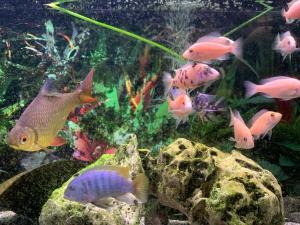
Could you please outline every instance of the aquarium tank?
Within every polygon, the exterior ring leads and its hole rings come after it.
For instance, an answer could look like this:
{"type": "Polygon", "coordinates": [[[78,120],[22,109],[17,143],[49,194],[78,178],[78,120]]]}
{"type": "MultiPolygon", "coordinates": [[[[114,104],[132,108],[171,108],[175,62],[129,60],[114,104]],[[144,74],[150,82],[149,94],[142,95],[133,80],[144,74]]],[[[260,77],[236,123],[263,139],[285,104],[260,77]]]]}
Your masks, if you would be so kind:
{"type": "Polygon", "coordinates": [[[128,225],[293,225],[300,224],[300,51],[300,0],[286,1],[270,0],[57,0],[1,0],[0,8],[0,225],[128,225]]]}

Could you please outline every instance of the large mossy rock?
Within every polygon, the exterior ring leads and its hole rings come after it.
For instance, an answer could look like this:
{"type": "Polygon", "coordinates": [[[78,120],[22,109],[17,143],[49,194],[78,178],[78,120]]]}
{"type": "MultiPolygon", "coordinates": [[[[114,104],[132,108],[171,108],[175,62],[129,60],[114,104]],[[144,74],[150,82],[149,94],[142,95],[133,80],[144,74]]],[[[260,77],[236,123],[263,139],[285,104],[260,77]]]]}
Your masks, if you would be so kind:
{"type": "MultiPolygon", "coordinates": [[[[116,202],[116,206],[110,210],[99,208],[91,204],[87,204],[85,205],[70,201],[63,198],[64,191],[69,183],[74,177],[72,177],[60,188],[54,191],[49,199],[43,207],[39,220],[40,225],[114,225],[139,224],[144,212],[144,205],[139,204],[131,206],[121,202],[116,202]]],[[[130,140],[124,145],[119,148],[115,156],[109,155],[104,155],[97,161],[86,168],[78,172],[75,176],[92,167],[102,165],[113,165],[128,166],[130,169],[132,179],[139,173],[144,172],[137,148],[137,141],[135,136],[131,136],[130,140]]]]}
{"type": "Polygon", "coordinates": [[[173,143],[160,151],[159,157],[154,159],[149,156],[145,158],[144,163],[154,189],[159,200],[160,204],[176,209],[185,214],[191,224],[199,225],[284,225],[283,206],[283,200],[280,186],[274,176],[268,171],[261,168],[258,164],[234,150],[231,154],[224,153],[214,148],[210,148],[202,144],[191,142],[185,139],[178,139],[173,143]]]}

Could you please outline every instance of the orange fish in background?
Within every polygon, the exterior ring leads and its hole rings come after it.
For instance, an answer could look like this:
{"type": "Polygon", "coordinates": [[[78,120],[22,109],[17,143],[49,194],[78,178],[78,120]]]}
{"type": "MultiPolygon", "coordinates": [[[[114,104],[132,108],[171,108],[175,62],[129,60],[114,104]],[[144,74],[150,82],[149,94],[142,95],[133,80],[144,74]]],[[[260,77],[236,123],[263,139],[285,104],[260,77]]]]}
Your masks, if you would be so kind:
{"type": "Polygon", "coordinates": [[[224,60],[228,59],[230,53],[240,58],[242,57],[242,40],[240,39],[233,41],[225,37],[222,37],[214,34],[210,34],[200,38],[196,43],[192,45],[184,52],[182,56],[186,59],[189,60],[203,62],[209,62],[212,60],[224,60]]]}
{"type": "Polygon", "coordinates": [[[250,131],[255,141],[256,140],[260,138],[264,138],[267,133],[271,139],[272,130],[280,121],[282,117],[282,114],[277,112],[270,111],[263,109],[262,109],[252,117],[253,118],[249,121],[248,126],[250,127],[250,131]]]}
{"type": "Polygon", "coordinates": [[[192,106],[192,102],[190,98],[183,89],[177,89],[172,91],[172,97],[175,99],[171,99],[169,96],[167,100],[168,102],[168,109],[169,111],[176,120],[176,129],[180,123],[181,122],[185,123],[188,119],[188,116],[194,112],[194,110],[192,106]]]}
{"type": "Polygon", "coordinates": [[[167,73],[164,74],[163,81],[165,89],[165,91],[167,94],[172,87],[177,87],[181,89],[194,89],[202,85],[206,85],[219,78],[220,74],[218,71],[205,64],[199,63],[189,63],[176,70],[175,71],[175,76],[176,77],[172,78],[171,74],[167,73]]]}
{"type": "Polygon", "coordinates": [[[288,4],[288,8],[287,12],[284,8],[282,11],[282,15],[284,19],[285,17],[286,23],[290,24],[294,22],[295,20],[300,19],[300,1],[298,0],[294,0],[289,3],[288,4]]]}
{"type": "Polygon", "coordinates": [[[81,104],[95,102],[95,98],[91,97],[92,83],[94,69],[92,69],[80,86],[72,93],[59,93],[54,91],[53,84],[54,80],[50,79],[46,82],[35,99],[30,104],[25,110],[17,121],[15,125],[8,135],[7,143],[14,149],[28,151],[37,151],[42,149],[46,150],[50,146],[58,146],[64,144],[65,142],[62,138],[57,136],[57,133],[63,128],[69,114],[77,106],[81,104]]]}
{"type": "Polygon", "coordinates": [[[288,31],[283,34],[282,35],[278,34],[275,41],[274,46],[274,50],[275,50],[281,53],[283,57],[283,61],[289,55],[291,56],[292,53],[298,50],[296,41],[289,31],[288,31]]]}
{"type": "Polygon", "coordinates": [[[235,147],[241,149],[250,149],[254,148],[254,141],[251,133],[249,128],[248,128],[244,122],[244,121],[240,115],[241,114],[237,111],[231,112],[233,111],[229,108],[230,109],[231,119],[229,126],[233,126],[234,132],[234,138],[229,139],[236,142],[235,147]]]}
{"type": "Polygon", "coordinates": [[[283,76],[278,76],[266,79],[265,79],[260,82],[260,85],[255,84],[249,81],[245,81],[244,83],[246,88],[246,97],[250,97],[256,94],[257,93],[262,93],[265,97],[272,98],[276,98],[284,100],[289,100],[291,99],[300,97],[300,80],[294,78],[283,76]]]}

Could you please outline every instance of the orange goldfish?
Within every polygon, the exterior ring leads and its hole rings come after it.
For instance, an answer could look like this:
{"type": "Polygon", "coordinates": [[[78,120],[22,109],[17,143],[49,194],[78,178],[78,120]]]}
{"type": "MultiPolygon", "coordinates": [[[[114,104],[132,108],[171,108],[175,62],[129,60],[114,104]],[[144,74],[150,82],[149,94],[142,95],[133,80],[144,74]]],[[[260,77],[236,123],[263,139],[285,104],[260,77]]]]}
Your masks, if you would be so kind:
{"type": "Polygon", "coordinates": [[[58,146],[64,144],[63,139],[57,136],[58,131],[62,129],[69,114],[78,105],[85,103],[95,102],[97,100],[91,97],[92,81],[94,70],[91,70],[85,79],[75,91],[71,93],[64,93],[64,94],[53,91],[53,80],[49,79],[44,85],[35,99],[30,104],[22,114],[13,129],[9,132],[7,141],[10,146],[15,149],[27,151],[37,151],[42,149],[46,150],[48,146],[58,146]]]}
{"type": "Polygon", "coordinates": [[[294,0],[289,3],[288,4],[288,9],[287,11],[283,9],[282,11],[282,15],[285,19],[287,24],[293,23],[295,20],[300,18],[300,1],[298,0],[294,0]]]}
{"type": "Polygon", "coordinates": [[[183,124],[184,123],[188,120],[188,116],[192,113],[194,112],[192,105],[192,102],[190,98],[186,93],[184,90],[178,89],[172,91],[173,101],[169,96],[168,99],[168,107],[169,111],[176,120],[176,129],[182,120],[183,124]]]}
{"type": "Polygon", "coordinates": [[[168,92],[172,86],[177,87],[181,89],[194,89],[200,86],[201,85],[209,83],[217,79],[220,75],[220,73],[216,70],[205,64],[198,63],[189,63],[176,70],[175,71],[175,76],[176,77],[172,78],[171,74],[167,73],[164,74],[163,80],[166,92],[168,92]]]}
{"type": "Polygon", "coordinates": [[[257,85],[249,81],[245,81],[246,93],[246,97],[250,97],[257,93],[263,93],[265,97],[272,98],[276,98],[284,100],[288,100],[299,97],[300,95],[300,80],[294,78],[283,76],[278,76],[274,77],[262,80],[260,85],[257,85]]]}
{"type": "Polygon", "coordinates": [[[292,34],[288,31],[283,34],[282,35],[278,34],[277,38],[276,38],[274,46],[274,50],[275,50],[281,53],[283,57],[283,61],[288,55],[290,55],[294,52],[298,50],[296,46],[297,44],[295,38],[291,35],[292,34]]]}
{"type": "Polygon", "coordinates": [[[252,117],[252,118],[249,122],[248,126],[250,127],[250,131],[255,140],[259,139],[261,137],[263,138],[268,133],[271,138],[271,133],[273,128],[279,123],[282,117],[282,114],[277,112],[270,111],[263,109],[262,109],[252,117]]]}
{"type": "Polygon", "coordinates": [[[234,138],[229,139],[236,142],[235,146],[236,148],[245,149],[250,149],[254,148],[254,141],[251,133],[249,129],[244,122],[238,111],[231,112],[233,111],[229,108],[230,110],[231,117],[231,121],[229,126],[233,126],[234,132],[234,138]]]}
{"type": "Polygon", "coordinates": [[[220,35],[218,34],[210,34],[200,38],[197,42],[188,48],[182,55],[184,59],[195,61],[208,62],[212,60],[224,60],[228,59],[229,52],[235,55],[240,58],[242,57],[242,43],[241,39],[239,39],[235,41],[233,41],[225,37],[218,36],[220,35]]]}

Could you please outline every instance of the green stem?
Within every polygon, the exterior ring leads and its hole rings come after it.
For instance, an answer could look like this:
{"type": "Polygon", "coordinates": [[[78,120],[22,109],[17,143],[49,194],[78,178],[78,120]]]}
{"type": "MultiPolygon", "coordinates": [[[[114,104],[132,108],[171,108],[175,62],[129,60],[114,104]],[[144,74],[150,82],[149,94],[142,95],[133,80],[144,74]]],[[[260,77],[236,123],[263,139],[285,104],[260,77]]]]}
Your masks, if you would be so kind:
{"type": "Polygon", "coordinates": [[[266,6],[266,10],[265,10],[259,14],[245,22],[241,24],[225,34],[224,33],[225,38],[227,36],[229,36],[239,30],[256,20],[268,13],[273,9],[273,7],[266,4],[261,0],[262,1],[258,1],[256,2],[264,6],[265,8],[266,6]]]}
{"type": "Polygon", "coordinates": [[[171,55],[181,60],[184,60],[181,55],[180,55],[171,49],[164,46],[158,43],[135,34],[130,32],[123,29],[121,29],[105,23],[97,21],[88,17],[82,15],[66,9],[59,6],[58,5],[64,2],[69,2],[73,0],[65,0],[63,1],[54,2],[47,4],[45,4],[52,8],[58,10],[62,12],[83,20],[90,23],[109,29],[125,35],[141,41],[158,48],[171,55]]]}

